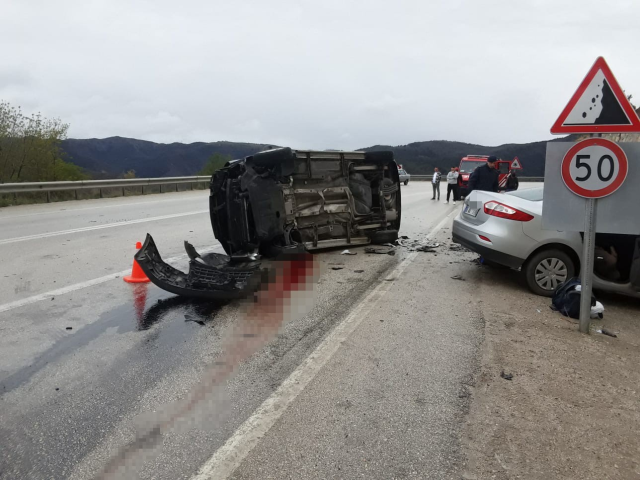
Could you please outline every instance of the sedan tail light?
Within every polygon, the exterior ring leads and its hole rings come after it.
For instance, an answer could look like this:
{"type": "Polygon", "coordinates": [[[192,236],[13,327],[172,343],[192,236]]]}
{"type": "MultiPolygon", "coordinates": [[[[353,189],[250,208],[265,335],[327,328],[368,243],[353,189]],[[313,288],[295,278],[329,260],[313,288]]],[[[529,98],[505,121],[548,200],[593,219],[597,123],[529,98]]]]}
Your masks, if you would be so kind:
{"type": "Polygon", "coordinates": [[[489,215],[516,221],[528,222],[534,218],[532,215],[509,206],[495,201],[491,201],[484,204],[484,212],[489,215]]]}

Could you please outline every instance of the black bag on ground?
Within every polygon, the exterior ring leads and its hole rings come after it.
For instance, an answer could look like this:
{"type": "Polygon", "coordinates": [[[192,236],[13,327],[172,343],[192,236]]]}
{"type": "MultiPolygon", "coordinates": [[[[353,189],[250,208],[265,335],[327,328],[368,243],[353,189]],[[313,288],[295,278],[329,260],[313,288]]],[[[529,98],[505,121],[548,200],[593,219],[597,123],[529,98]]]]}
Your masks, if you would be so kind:
{"type": "MultiPolygon", "coordinates": [[[[582,285],[579,278],[571,278],[557,287],[552,298],[552,309],[558,311],[564,315],[575,319],[579,319],[580,311],[581,291],[576,288],[582,285]]],[[[591,299],[591,305],[592,307],[596,305],[596,298],[592,294],[591,299]]]]}

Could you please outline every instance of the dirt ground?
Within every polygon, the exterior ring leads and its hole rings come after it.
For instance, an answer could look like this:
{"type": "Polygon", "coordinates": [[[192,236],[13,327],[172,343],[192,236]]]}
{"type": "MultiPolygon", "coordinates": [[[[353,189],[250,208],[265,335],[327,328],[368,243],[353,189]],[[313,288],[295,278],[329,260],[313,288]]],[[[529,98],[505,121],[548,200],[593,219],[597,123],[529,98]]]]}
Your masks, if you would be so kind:
{"type": "Polygon", "coordinates": [[[470,304],[471,314],[481,315],[485,323],[485,334],[480,367],[472,394],[473,399],[463,440],[468,461],[463,479],[631,479],[640,478],[640,300],[595,293],[606,309],[603,320],[592,321],[592,335],[580,334],[574,321],[550,310],[550,300],[528,293],[517,272],[474,266],[472,277],[479,282],[479,295],[470,304]],[[594,332],[603,326],[619,336],[615,338],[594,332]],[[501,378],[501,372],[513,375],[512,381],[501,378]]]}

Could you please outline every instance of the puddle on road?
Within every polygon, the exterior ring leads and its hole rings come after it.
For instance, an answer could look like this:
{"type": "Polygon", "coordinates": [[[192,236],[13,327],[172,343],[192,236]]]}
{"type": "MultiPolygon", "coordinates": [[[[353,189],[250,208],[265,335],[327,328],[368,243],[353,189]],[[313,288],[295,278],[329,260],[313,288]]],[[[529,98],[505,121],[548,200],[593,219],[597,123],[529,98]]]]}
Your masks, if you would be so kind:
{"type": "Polygon", "coordinates": [[[108,330],[115,327],[118,334],[136,332],[143,340],[149,335],[145,331],[162,321],[171,322],[172,328],[166,329],[170,337],[164,340],[168,343],[177,341],[193,332],[193,323],[204,326],[215,318],[224,303],[179,297],[149,284],[136,284],[131,290],[131,300],[104,313],[95,321],[76,330],[72,330],[35,359],[32,364],[18,370],[0,382],[0,397],[26,383],[37,373],[48,365],[84,347],[108,330]],[[180,322],[181,326],[172,324],[180,322]]]}

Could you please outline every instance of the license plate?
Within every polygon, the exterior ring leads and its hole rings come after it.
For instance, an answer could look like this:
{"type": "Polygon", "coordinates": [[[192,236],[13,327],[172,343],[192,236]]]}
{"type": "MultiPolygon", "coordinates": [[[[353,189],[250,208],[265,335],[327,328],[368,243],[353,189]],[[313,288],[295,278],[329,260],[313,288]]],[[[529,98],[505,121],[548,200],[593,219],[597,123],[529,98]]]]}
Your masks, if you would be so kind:
{"type": "Polygon", "coordinates": [[[478,209],[470,207],[468,204],[465,204],[463,211],[464,214],[474,217],[476,217],[478,213],[478,209]]]}

